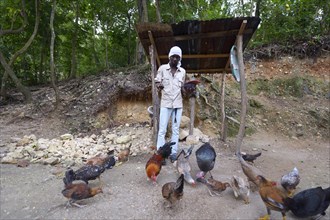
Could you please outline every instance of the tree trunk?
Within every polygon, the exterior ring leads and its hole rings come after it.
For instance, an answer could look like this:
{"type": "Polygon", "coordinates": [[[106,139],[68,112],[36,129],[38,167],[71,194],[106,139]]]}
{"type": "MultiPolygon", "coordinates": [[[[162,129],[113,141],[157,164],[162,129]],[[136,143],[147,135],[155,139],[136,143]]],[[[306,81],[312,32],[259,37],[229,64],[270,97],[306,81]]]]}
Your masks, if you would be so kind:
{"type": "Polygon", "coordinates": [[[156,13],[157,21],[159,23],[163,22],[162,21],[160,10],[160,7],[159,0],[155,0],[156,9],[156,13]]]}
{"type": "Polygon", "coordinates": [[[260,17],[260,8],[261,0],[257,0],[256,2],[255,17],[260,17]]]}
{"type": "Polygon", "coordinates": [[[22,93],[26,102],[28,103],[32,101],[32,97],[31,93],[29,89],[23,85],[22,85],[20,81],[15,74],[8,63],[6,62],[5,58],[0,50],[0,61],[5,70],[5,73],[9,74],[9,75],[15,84],[16,88],[22,93]]]}
{"type": "Polygon", "coordinates": [[[1,95],[5,96],[6,92],[6,86],[5,82],[7,81],[8,75],[9,75],[14,82],[17,88],[23,95],[26,102],[30,102],[32,101],[32,97],[30,91],[22,84],[21,84],[19,80],[12,69],[11,70],[11,66],[16,60],[16,59],[28,49],[35,37],[37,33],[39,25],[40,18],[39,5],[39,0],[35,0],[35,6],[36,16],[34,30],[32,34],[28,40],[23,47],[14,54],[9,61],[9,63],[6,62],[5,58],[1,52],[2,59],[1,63],[4,67],[5,71],[2,81],[1,90],[1,95]],[[11,72],[6,72],[9,70],[11,72]]]}
{"type": "Polygon", "coordinates": [[[54,23],[54,19],[56,8],[56,0],[53,0],[53,5],[51,13],[50,24],[51,34],[50,53],[50,68],[51,80],[51,84],[54,90],[55,94],[56,101],[55,104],[55,109],[57,109],[59,105],[60,100],[58,87],[56,85],[55,65],[54,62],[54,44],[55,38],[54,23]]]}
{"type": "Polygon", "coordinates": [[[131,35],[130,31],[131,27],[131,13],[129,13],[131,12],[127,13],[128,21],[128,43],[127,50],[128,54],[127,55],[127,60],[129,66],[131,63],[131,51],[130,53],[131,47],[131,40],[130,35],[131,35]]]}
{"type": "MultiPolygon", "coordinates": [[[[146,0],[138,0],[138,8],[139,18],[139,22],[143,23],[144,22],[148,22],[148,18],[147,7],[146,0]]],[[[144,50],[142,45],[140,41],[138,39],[137,45],[138,43],[137,49],[138,47],[137,54],[137,64],[143,64],[145,60],[144,57],[144,50]]]]}
{"type": "Polygon", "coordinates": [[[77,0],[76,5],[76,14],[74,26],[74,30],[72,38],[71,63],[71,67],[69,79],[70,77],[70,79],[78,77],[77,76],[77,57],[76,53],[78,29],[79,23],[78,25],[79,11],[79,3],[77,0]]]}

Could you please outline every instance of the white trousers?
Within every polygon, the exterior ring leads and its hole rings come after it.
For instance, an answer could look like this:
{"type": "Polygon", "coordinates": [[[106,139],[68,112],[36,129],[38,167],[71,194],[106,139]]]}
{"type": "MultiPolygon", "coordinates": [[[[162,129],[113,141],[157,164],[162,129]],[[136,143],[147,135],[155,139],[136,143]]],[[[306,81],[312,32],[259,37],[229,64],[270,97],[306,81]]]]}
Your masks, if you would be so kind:
{"type": "Polygon", "coordinates": [[[178,149],[179,135],[179,131],[182,113],[182,108],[175,108],[177,109],[171,108],[167,108],[161,107],[160,110],[159,124],[159,128],[157,142],[157,150],[162,146],[165,144],[165,137],[167,129],[168,123],[171,116],[172,120],[172,127],[171,142],[175,142],[176,144],[172,146],[172,154],[176,154],[178,149]]]}

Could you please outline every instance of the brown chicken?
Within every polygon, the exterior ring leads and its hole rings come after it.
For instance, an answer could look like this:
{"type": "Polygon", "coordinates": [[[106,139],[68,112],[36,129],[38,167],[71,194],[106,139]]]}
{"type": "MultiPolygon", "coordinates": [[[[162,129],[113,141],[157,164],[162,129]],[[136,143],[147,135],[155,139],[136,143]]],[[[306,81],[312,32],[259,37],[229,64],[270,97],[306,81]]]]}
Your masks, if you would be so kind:
{"type": "Polygon", "coordinates": [[[125,162],[129,160],[129,156],[131,149],[132,144],[130,144],[128,148],[126,148],[118,153],[117,158],[118,156],[118,161],[121,162],[125,162]]]}
{"type": "Polygon", "coordinates": [[[79,200],[90,198],[98,194],[103,192],[101,188],[99,187],[90,188],[86,183],[76,183],[74,184],[70,183],[66,185],[64,190],[62,190],[62,194],[67,198],[69,199],[67,205],[72,206],[72,205],[76,206],[80,208],[84,207],[86,205],[80,205],[76,203],[75,202],[79,200]]]}
{"type": "Polygon", "coordinates": [[[170,203],[169,207],[170,207],[183,197],[184,180],[184,176],[182,173],[179,178],[178,178],[176,182],[169,182],[163,185],[162,190],[162,196],[170,203]]]}
{"type": "Polygon", "coordinates": [[[259,186],[259,193],[261,198],[266,206],[267,211],[267,215],[263,217],[259,218],[259,220],[270,220],[271,210],[278,211],[282,213],[283,220],[287,219],[286,218],[286,214],[285,214],[288,210],[286,206],[284,205],[284,201],[287,197],[280,189],[275,186],[274,185],[273,181],[269,181],[264,177],[260,175],[256,177],[258,178],[260,183],[259,186]]]}
{"type": "Polygon", "coordinates": [[[203,177],[197,178],[197,181],[202,183],[206,185],[208,189],[210,196],[218,195],[225,190],[226,190],[227,187],[230,187],[230,184],[226,182],[223,183],[217,180],[213,179],[213,177],[212,176],[207,179],[207,180],[204,178],[203,177]]]}
{"type": "Polygon", "coordinates": [[[249,182],[250,181],[252,182],[257,186],[259,186],[259,181],[257,177],[259,175],[263,175],[261,171],[259,169],[252,165],[248,163],[243,159],[241,154],[239,153],[237,156],[241,165],[243,172],[247,177],[249,182]]]}
{"type": "Polygon", "coordinates": [[[118,158],[114,156],[114,150],[112,150],[108,152],[107,155],[98,155],[90,158],[86,160],[86,165],[95,165],[104,167],[106,169],[111,169],[115,164],[118,159],[118,158]]]}
{"type": "Polygon", "coordinates": [[[163,160],[169,157],[171,153],[172,147],[175,143],[176,142],[168,142],[158,149],[158,151],[154,153],[152,157],[150,158],[146,164],[145,170],[146,170],[147,177],[153,181],[153,183],[156,183],[157,177],[161,170],[163,160]]]}

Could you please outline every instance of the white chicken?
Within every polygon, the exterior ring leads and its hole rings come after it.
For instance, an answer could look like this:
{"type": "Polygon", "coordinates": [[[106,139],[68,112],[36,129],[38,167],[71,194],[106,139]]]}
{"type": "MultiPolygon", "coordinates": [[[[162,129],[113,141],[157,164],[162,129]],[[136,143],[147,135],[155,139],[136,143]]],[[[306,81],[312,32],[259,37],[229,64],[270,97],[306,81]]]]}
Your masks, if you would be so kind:
{"type": "Polygon", "coordinates": [[[297,185],[298,185],[300,181],[300,177],[298,169],[295,166],[292,171],[287,174],[282,176],[281,180],[281,184],[284,189],[288,192],[288,196],[291,197],[293,194],[295,190],[297,185]]]}
{"type": "Polygon", "coordinates": [[[248,182],[243,179],[242,177],[236,176],[235,175],[231,178],[230,185],[233,190],[236,199],[237,198],[240,196],[242,197],[245,202],[245,204],[248,204],[250,201],[249,197],[250,195],[250,188],[248,182]]]}

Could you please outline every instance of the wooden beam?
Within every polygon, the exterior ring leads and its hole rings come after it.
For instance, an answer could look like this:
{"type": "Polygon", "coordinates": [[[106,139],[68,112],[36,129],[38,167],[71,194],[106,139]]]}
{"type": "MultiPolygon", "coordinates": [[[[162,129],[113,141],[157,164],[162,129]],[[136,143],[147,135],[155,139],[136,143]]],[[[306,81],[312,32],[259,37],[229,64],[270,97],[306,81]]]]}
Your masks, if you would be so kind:
{"type": "MultiPolygon", "coordinates": [[[[206,58],[204,59],[211,58],[229,58],[230,54],[186,54],[188,55],[183,55],[182,59],[202,59],[206,58]]],[[[168,59],[168,55],[159,55],[158,57],[161,59],[168,59]]]]}
{"type": "MultiPolygon", "coordinates": [[[[243,20],[242,24],[241,25],[235,40],[235,43],[233,44],[237,44],[237,40],[239,35],[243,35],[245,28],[247,24],[247,20],[243,20]]],[[[228,69],[230,63],[230,59],[229,58],[226,64],[225,69],[228,69]]]]}
{"type": "Polygon", "coordinates": [[[236,144],[235,142],[236,148],[236,155],[238,156],[241,151],[241,147],[245,131],[246,116],[248,99],[247,97],[246,84],[244,67],[243,56],[243,35],[238,35],[237,40],[237,55],[239,67],[240,76],[240,80],[241,100],[241,104],[240,121],[240,125],[238,133],[236,139],[236,144]]]}
{"type": "MultiPolygon", "coordinates": [[[[165,41],[175,41],[181,41],[198,39],[209,38],[225,37],[228,36],[237,35],[239,34],[241,29],[236,29],[234,30],[226,31],[222,31],[206,33],[201,33],[185,35],[167,36],[154,38],[155,42],[157,43],[161,43],[165,41]]],[[[244,30],[244,34],[251,34],[253,33],[253,29],[251,28],[244,30]]],[[[142,43],[148,43],[149,39],[147,38],[142,38],[144,39],[140,39],[142,43]]],[[[243,22],[246,21],[245,19],[243,22]]]]}
{"type": "Polygon", "coordinates": [[[157,89],[155,85],[155,78],[157,73],[157,69],[155,59],[154,47],[155,46],[151,45],[149,47],[149,52],[151,67],[151,71],[152,87],[152,91],[153,111],[152,121],[153,122],[152,127],[153,129],[152,140],[155,147],[157,143],[159,124],[159,98],[157,89]]]}
{"type": "Polygon", "coordinates": [[[151,31],[148,31],[148,34],[151,45],[153,46],[155,57],[157,61],[158,67],[161,65],[160,60],[158,56],[158,54],[155,42],[151,31]]]}
{"type": "Polygon", "coordinates": [[[212,69],[192,69],[186,68],[186,72],[189,73],[220,73],[225,71],[225,69],[224,68],[212,69]]]}

